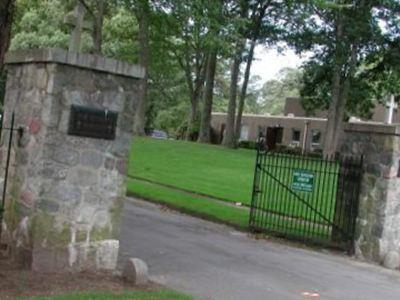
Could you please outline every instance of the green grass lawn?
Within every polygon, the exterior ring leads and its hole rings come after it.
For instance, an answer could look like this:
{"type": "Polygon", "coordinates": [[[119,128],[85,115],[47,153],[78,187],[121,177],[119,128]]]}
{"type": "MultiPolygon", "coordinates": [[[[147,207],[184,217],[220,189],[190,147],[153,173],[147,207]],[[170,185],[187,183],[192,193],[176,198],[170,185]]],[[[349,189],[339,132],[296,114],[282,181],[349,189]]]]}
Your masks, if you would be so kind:
{"type": "MultiPolygon", "coordinates": [[[[161,203],[188,213],[229,224],[239,228],[248,228],[249,210],[226,204],[211,198],[222,199],[229,202],[239,202],[250,206],[256,155],[255,150],[233,150],[218,146],[170,140],[161,140],[146,138],[136,138],[133,144],[131,153],[129,169],[128,192],[157,203],[161,203]],[[209,194],[209,198],[200,196],[209,194]]],[[[316,223],[314,235],[322,237],[330,235],[330,227],[326,226],[333,218],[336,193],[336,181],[339,164],[326,164],[320,159],[303,160],[291,155],[265,156],[264,164],[271,176],[262,175],[259,188],[263,191],[262,199],[259,198],[258,209],[255,214],[255,220],[262,224],[267,222],[270,230],[290,233],[294,235],[309,229],[311,223],[316,223]],[[294,170],[307,170],[315,175],[312,192],[295,191],[290,188],[293,180],[294,170]],[[314,210],[307,208],[308,205],[314,207],[314,210]]]]}
{"type": "Polygon", "coordinates": [[[128,171],[128,175],[153,181],[154,182],[164,184],[191,191],[212,196],[218,198],[233,202],[240,202],[249,205],[251,200],[252,186],[254,167],[256,152],[252,150],[238,149],[240,150],[232,150],[217,146],[187,142],[170,140],[160,140],[148,138],[136,138],[133,143],[128,171]]]}
{"type": "Polygon", "coordinates": [[[193,300],[193,298],[173,291],[163,290],[158,291],[129,292],[119,294],[111,293],[81,293],[75,294],[45,297],[20,298],[18,299],[41,300],[107,300],[111,299],[120,300],[193,300]]]}
{"type": "Polygon", "coordinates": [[[248,226],[249,214],[249,210],[232,206],[204,198],[198,197],[172,189],[139,180],[132,179],[128,181],[128,190],[136,195],[148,200],[171,207],[180,211],[188,213],[193,215],[220,222],[233,226],[239,229],[246,229],[248,226]]]}

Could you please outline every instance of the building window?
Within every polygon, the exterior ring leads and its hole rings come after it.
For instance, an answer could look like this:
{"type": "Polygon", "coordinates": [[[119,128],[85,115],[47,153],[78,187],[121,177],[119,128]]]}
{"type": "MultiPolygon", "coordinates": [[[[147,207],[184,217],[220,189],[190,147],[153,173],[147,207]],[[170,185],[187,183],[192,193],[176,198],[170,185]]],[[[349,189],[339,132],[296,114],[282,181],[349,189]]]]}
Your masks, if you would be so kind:
{"type": "Polygon", "coordinates": [[[249,133],[249,129],[248,125],[241,125],[240,140],[244,140],[244,141],[248,140],[249,133]]]}
{"type": "Polygon", "coordinates": [[[297,129],[293,129],[292,132],[292,144],[295,145],[299,145],[300,143],[300,141],[301,131],[297,129]]]}
{"type": "Polygon", "coordinates": [[[311,139],[312,146],[319,146],[321,141],[321,131],[317,130],[312,130],[311,133],[312,136],[311,139]]]}
{"type": "Polygon", "coordinates": [[[265,137],[266,135],[266,126],[258,126],[258,137],[260,136],[265,137]]]}

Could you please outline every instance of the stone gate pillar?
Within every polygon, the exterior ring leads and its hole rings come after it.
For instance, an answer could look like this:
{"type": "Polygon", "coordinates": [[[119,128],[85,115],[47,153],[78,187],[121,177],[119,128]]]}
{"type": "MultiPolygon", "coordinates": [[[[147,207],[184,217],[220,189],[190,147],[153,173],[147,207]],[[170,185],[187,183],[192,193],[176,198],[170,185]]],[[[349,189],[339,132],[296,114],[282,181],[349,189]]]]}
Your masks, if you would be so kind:
{"type": "Polygon", "coordinates": [[[341,154],[364,155],[364,173],[361,186],[359,212],[357,221],[355,249],[357,257],[383,264],[387,267],[395,269],[400,267],[400,172],[399,168],[400,154],[400,126],[392,125],[359,123],[348,123],[345,127],[340,150],[341,154]]]}
{"type": "MultiPolygon", "coordinates": [[[[139,79],[143,77],[143,69],[126,63],[88,54],[81,54],[52,49],[9,53],[6,58],[8,74],[4,107],[4,126],[9,124],[12,112],[15,112],[15,127],[23,128],[23,135],[13,142],[3,226],[5,230],[3,237],[11,244],[11,251],[15,258],[28,267],[38,270],[114,269],[117,261],[120,217],[125,193],[124,178],[132,134],[132,126],[139,79]]],[[[1,148],[4,158],[7,145],[7,135],[4,130],[1,148]]]]}

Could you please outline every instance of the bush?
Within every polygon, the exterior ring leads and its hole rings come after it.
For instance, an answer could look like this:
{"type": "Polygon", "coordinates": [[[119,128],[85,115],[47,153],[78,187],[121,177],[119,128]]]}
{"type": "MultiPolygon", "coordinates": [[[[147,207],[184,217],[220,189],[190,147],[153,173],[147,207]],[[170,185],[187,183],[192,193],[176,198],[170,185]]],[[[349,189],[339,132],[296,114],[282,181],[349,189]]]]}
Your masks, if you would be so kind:
{"type": "Polygon", "coordinates": [[[257,142],[255,141],[240,141],[238,145],[239,148],[252,149],[257,149],[257,142]]]}
{"type": "MultiPolygon", "coordinates": [[[[277,145],[275,149],[272,151],[287,154],[298,155],[302,155],[302,148],[300,147],[291,147],[284,145],[277,145]]],[[[305,156],[313,157],[317,158],[321,158],[322,156],[322,150],[320,149],[316,149],[311,151],[306,151],[305,156]]]]}

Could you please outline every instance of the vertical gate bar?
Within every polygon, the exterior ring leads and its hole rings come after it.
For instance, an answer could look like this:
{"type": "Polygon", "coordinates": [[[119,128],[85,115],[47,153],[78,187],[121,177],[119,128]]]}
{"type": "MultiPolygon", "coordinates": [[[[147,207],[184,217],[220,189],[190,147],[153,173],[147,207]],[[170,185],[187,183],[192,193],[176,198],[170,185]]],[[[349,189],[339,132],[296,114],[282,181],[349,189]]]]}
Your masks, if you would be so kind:
{"type": "MultiPolygon", "coordinates": [[[[291,182],[291,178],[292,170],[293,158],[291,155],[287,155],[286,160],[286,173],[285,180],[289,185],[291,182]]],[[[286,192],[284,195],[285,195],[283,199],[284,203],[283,210],[287,212],[291,215],[290,204],[290,194],[286,192]]],[[[291,234],[290,230],[291,218],[287,218],[287,219],[284,223],[283,229],[286,233],[291,234]]]]}
{"type": "Polygon", "coordinates": [[[354,207],[354,209],[351,221],[352,222],[351,235],[351,240],[348,246],[348,252],[350,255],[354,254],[354,247],[355,231],[356,223],[358,215],[359,200],[359,196],[361,187],[361,182],[363,174],[363,156],[360,156],[357,166],[357,178],[355,190],[355,196],[353,199],[352,207],[354,207]]]}
{"type": "MultiPolygon", "coordinates": [[[[311,199],[312,203],[309,203],[318,209],[318,205],[316,204],[317,200],[316,196],[318,192],[317,185],[317,180],[315,179],[319,178],[319,177],[317,161],[318,160],[310,159],[309,163],[311,171],[315,174],[314,175],[313,189],[311,192],[311,199]]],[[[312,236],[311,230],[315,222],[311,221],[313,220],[313,212],[309,209],[308,208],[309,213],[307,213],[307,221],[305,225],[305,230],[308,237],[312,236]]],[[[314,216],[316,215],[314,212],[314,216]]]]}
{"type": "MultiPolygon", "coordinates": [[[[322,157],[320,160],[316,161],[316,168],[317,172],[318,180],[316,180],[316,188],[317,190],[315,196],[315,206],[319,208],[321,206],[320,202],[322,203],[321,199],[323,198],[323,194],[324,192],[323,187],[324,177],[326,172],[324,170],[324,160],[322,157]]],[[[311,236],[317,238],[319,234],[315,227],[319,224],[320,224],[319,220],[317,220],[317,214],[314,214],[312,221],[313,224],[312,229],[311,236]]]]}
{"type": "MultiPolygon", "coordinates": [[[[287,194],[285,190],[281,188],[281,185],[278,185],[279,189],[277,194],[275,198],[275,211],[277,212],[278,218],[276,225],[278,231],[286,233],[285,232],[284,228],[284,224],[287,220],[287,217],[284,216],[283,205],[287,194]]],[[[282,153],[280,154],[279,155],[279,165],[277,177],[281,182],[285,182],[286,180],[285,176],[287,170],[285,165],[286,155],[282,153]]]]}
{"type": "MultiPolygon", "coordinates": [[[[348,157],[344,156],[341,162],[340,171],[340,177],[341,185],[340,183],[341,190],[340,188],[339,194],[337,198],[337,201],[339,201],[336,205],[334,213],[334,218],[335,223],[338,228],[339,229],[343,229],[342,226],[341,219],[342,211],[342,207],[344,199],[344,194],[347,177],[347,173],[348,157]]],[[[343,239],[343,235],[339,232],[338,233],[340,236],[340,243],[343,239]]]]}
{"type": "Polygon", "coordinates": [[[265,173],[262,169],[265,165],[263,162],[267,153],[264,151],[261,152],[261,148],[260,147],[259,166],[259,183],[260,181],[259,191],[260,191],[256,197],[255,210],[254,219],[256,226],[256,227],[260,228],[263,226],[260,222],[260,217],[262,214],[261,207],[262,203],[262,199],[264,192],[263,183],[264,185],[264,173],[265,173]]]}
{"type": "Polygon", "coordinates": [[[352,187],[354,187],[354,182],[355,184],[353,170],[354,158],[353,156],[349,156],[347,165],[346,170],[346,180],[345,184],[344,195],[343,193],[344,198],[342,202],[344,207],[341,210],[341,215],[342,213],[341,220],[344,233],[345,231],[346,245],[348,244],[349,236],[349,225],[351,210],[349,206],[353,196],[352,193],[352,187]]]}
{"type": "MultiPolygon", "coordinates": [[[[284,206],[288,195],[287,191],[282,188],[279,184],[280,189],[280,193],[277,198],[276,200],[278,200],[277,206],[278,206],[277,210],[279,213],[280,218],[279,219],[278,225],[279,231],[287,233],[285,229],[285,224],[289,218],[285,217],[284,206]]],[[[281,181],[287,182],[287,159],[290,155],[285,154],[281,154],[280,165],[281,165],[278,179],[281,181]]]]}
{"type": "MultiPolygon", "coordinates": [[[[304,219],[301,225],[304,235],[305,238],[310,239],[310,237],[308,233],[308,227],[311,225],[310,218],[313,212],[311,208],[303,205],[305,210],[305,212],[303,217],[304,219]]],[[[315,174],[313,167],[313,161],[311,157],[304,156],[305,163],[306,169],[314,174],[315,174]]],[[[314,183],[313,181],[313,186],[311,192],[307,192],[305,197],[305,201],[310,205],[313,207],[315,207],[311,201],[314,194],[314,183]]],[[[315,177],[314,175],[314,179],[315,181],[315,177]]]]}
{"type": "Polygon", "coordinates": [[[0,218],[0,241],[1,239],[2,231],[3,213],[5,205],[6,190],[7,188],[8,173],[10,158],[12,144],[12,140],[14,128],[14,123],[15,113],[13,112],[12,114],[10,131],[8,147],[6,163],[5,170],[5,174],[3,187],[2,200],[0,218]]]}
{"type": "MultiPolygon", "coordinates": [[[[299,221],[298,221],[300,232],[301,232],[303,241],[306,242],[309,238],[307,234],[307,225],[306,227],[308,215],[312,213],[311,209],[304,203],[309,204],[309,192],[302,191],[302,198],[304,202],[298,203],[300,204],[299,209],[299,221]]],[[[309,161],[307,157],[303,156],[299,158],[301,158],[301,169],[307,171],[309,171],[309,161]]]]}
{"type": "Polygon", "coordinates": [[[330,208],[328,212],[328,216],[330,217],[332,223],[331,227],[331,231],[330,238],[332,241],[334,231],[336,230],[334,226],[338,226],[335,221],[335,212],[338,199],[340,197],[339,193],[339,189],[342,185],[343,184],[342,179],[342,164],[344,157],[340,156],[336,158],[334,158],[335,176],[332,176],[332,181],[331,186],[332,184],[331,193],[331,204],[330,208]]]}
{"type": "MultiPolygon", "coordinates": [[[[347,186],[349,178],[348,173],[349,159],[351,158],[345,156],[344,161],[344,165],[342,177],[342,188],[340,196],[340,204],[338,208],[339,210],[338,223],[339,229],[344,230],[346,229],[344,228],[343,227],[343,214],[344,216],[343,210],[343,206],[345,203],[345,193],[347,186]]],[[[347,239],[346,235],[342,233],[344,232],[339,232],[342,241],[346,241],[347,239]]]]}
{"type": "Polygon", "coordinates": [[[1,142],[2,132],[3,125],[4,119],[4,111],[0,111],[1,118],[0,127],[0,140],[1,142]]]}
{"type": "Polygon", "coordinates": [[[265,163],[270,152],[266,151],[264,153],[263,151],[260,161],[260,167],[261,167],[260,171],[261,193],[259,194],[258,201],[257,209],[258,215],[256,215],[257,222],[259,227],[264,229],[264,208],[263,210],[265,200],[266,188],[265,182],[267,177],[267,176],[264,169],[267,167],[265,163]]]}
{"type": "MultiPolygon", "coordinates": [[[[289,201],[289,209],[292,216],[295,216],[296,214],[296,203],[297,199],[292,195],[294,194],[290,194],[288,195],[289,201]]],[[[290,170],[290,174],[292,174],[292,177],[290,182],[292,182],[294,171],[294,170],[299,168],[300,164],[299,159],[296,155],[292,155],[293,158],[290,170]]],[[[293,221],[293,217],[292,219],[291,217],[289,225],[290,224],[289,229],[291,233],[296,232],[296,225],[293,221]]]]}
{"type": "Polygon", "coordinates": [[[260,146],[262,145],[257,145],[257,149],[255,165],[254,169],[253,186],[252,196],[250,208],[249,221],[249,228],[252,228],[253,222],[254,212],[256,199],[254,198],[258,197],[259,193],[259,175],[260,170],[259,166],[260,150],[260,146]]]}
{"type": "MultiPolygon", "coordinates": [[[[307,166],[308,170],[314,174],[313,184],[311,192],[308,193],[307,198],[307,203],[311,205],[312,207],[316,207],[314,202],[315,194],[315,173],[314,160],[312,157],[308,157],[307,160],[307,166]]],[[[304,226],[303,224],[305,234],[309,240],[310,236],[311,221],[313,213],[313,212],[308,206],[307,208],[307,213],[306,211],[304,226]]]]}
{"type": "MultiPolygon", "coordinates": [[[[271,181],[274,188],[273,187],[273,191],[271,194],[270,204],[271,204],[270,208],[273,212],[273,214],[270,214],[271,218],[271,225],[273,228],[273,230],[279,232],[278,221],[279,223],[280,216],[277,210],[278,201],[277,200],[279,193],[279,185],[275,183],[277,182],[271,181]]],[[[279,180],[279,175],[278,175],[281,169],[280,162],[280,154],[281,153],[277,152],[275,153],[276,159],[274,165],[274,171],[273,176],[279,180]]]]}
{"type": "MultiPolygon", "coordinates": [[[[323,207],[327,197],[327,190],[329,191],[330,190],[326,188],[326,183],[327,179],[326,178],[331,176],[334,174],[331,174],[332,170],[332,165],[327,157],[321,159],[320,167],[321,173],[321,179],[318,189],[319,187],[318,196],[318,206],[320,209],[322,214],[323,212],[323,207]]],[[[322,239],[326,239],[326,233],[325,235],[326,227],[327,227],[329,232],[329,230],[330,224],[325,224],[322,220],[322,222],[318,219],[316,213],[314,216],[314,224],[319,223],[317,224],[322,224],[324,229],[320,232],[314,230],[314,227],[313,230],[313,235],[314,235],[322,239]]]]}
{"type": "MultiPolygon", "coordinates": [[[[321,212],[325,217],[326,215],[330,221],[331,219],[329,213],[330,209],[329,208],[332,204],[333,193],[335,182],[334,177],[335,179],[336,165],[336,161],[333,155],[325,157],[324,172],[324,182],[322,190],[321,203],[321,212]]],[[[328,234],[324,232],[319,234],[322,239],[329,239],[332,229],[332,225],[328,223],[327,225],[325,221],[317,220],[327,227],[328,234]]],[[[316,234],[319,235],[317,231],[316,234]]]]}
{"type": "Polygon", "coordinates": [[[356,169],[357,159],[354,155],[354,157],[351,157],[351,163],[349,166],[349,177],[351,177],[351,180],[346,193],[345,212],[344,230],[346,234],[346,241],[345,245],[346,251],[350,251],[350,247],[352,238],[351,233],[351,229],[353,210],[354,191],[356,183],[356,169]]]}
{"type": "MultiPolygon", "coordinates": [[[[293,157],[290,155],[286,155],[285,162],[285,183],[286,181],[289,186],[291,182],[291,174],[292,170],[291,166],[292,166],[293,157]]],[[[283,211],[287,212],[288,215],[291,215],[290,204],[290,200],[289,193],[285,192],[283,198],[283,211]]],[[[291,234],[290,229],[291,218],[290,217],[283,221],[283,231],[289,234],[291,234]]]]}
{"type": "MultiPolygon", "coordinates": [[[[267,196],[269,193],[269,186],[268,182],[269,176],[265,171],[262,171],[263,180],[262,181],[263,186],[262,187],[262,192],[263,190],[260,200],[260,207],[259,205],[260,216],[259,217],[260,227],[265,229],[267,227],[266,224],[268,218],[265,211],[266,203],[268,200],[267,196]]],[[[263,156],[262,165],[264,169],[269,169],[270,165],[269,161],[271,160],[271,156],[273,156],[272,152],[266,151],[263,156]]]]}
{"type": "MultiPolygon", "coordinates": [[[[313,213],[312,209],[309,208],[311,207],[306,207],[306,212],[304,215],[303,225],[304,234],[306,238],[306,239],[310,239],[309,233],[310,219],[313,213]]],[[[309,172],[313,172],[312,163],[312,159],[309,157],[304,157],[305,164],[306,168],[309,172]]],[[[313,190],[310,192],[305,193],[305,199],[304,199],[309,205],[313,206],[311,201],[313,193],[313,190]]],[[[314,185],[313,188],[314,190],[314,185]]]]}
{"type": "MultiPolygon", "coordinates": [[[[304,241],[304,233],[302,223],[303,225],[304,208],[308,209],[304,205],[304,204],[297,201],[297,209],[295,223],[296,221],[297,229],[298,231],[302,240],[304,241]]],[[[299,161],[299,168],[300,170],[304,170],[304,157],[298,155],[297,158],[299,161]]],[[[302,198],[304,198],[304,195],[302,195],[302,198]]]]}
{"type": "MultiPolygon", "coordinates": [[[[335,205],[336,201],[336,191],[338,183],[339,174],[338,165],[338,160],[340,159],[333,155],[328,158],[326,163],[327,167],[324,172],[326,173],[327,180],[327,184],[324,188],[324,200],[326,204],[323,211],[326,216],[329,219],[330,223],[326,224],[327,228],[322,237],[330,243],[333,230],[333,226],[332,209],[335,205]]],[[[340,169],[340,163],[339,166],[340,169]]]]}
{"type": "MultiPolygon", "coordinates": [[[[314,188],[312,194],[312,206],[317,208],[315,209],[319,209],[318,202],[319,187],[321,179],[321,170],[319,166],[320,161],[318,160],[314,160],[312,164],[314,173],[314,188]]],[[[315,219],[317,214],[314,211],[314,215],[311,210],[310,212],[310,216],[306,216],[308,217],[307,236],[314,238],[315,236],[314,232],[316,224],[315,219]]]]}
{"type": "Polygon", "coordinates": [[[271,220],[273,220],[273,217],[271,217],[270,207],[271,197],[274,190],[273,189],[273,184],[271,184],[272,181],[270,177],[270,174],[274,174],[276,155],[277,154],[273,151],[272,151],[268,153],[268,156],[266,160],[265,167],[268,173],[265,173],[265,192],[263,196],[263,218],[264,226],[269,229],[267,230],[272,230],[272,227],[271,220]]]}
{"type": "Polygon", "coordinates": [[[352,239],[352,226],[353,206],[353,202],[355,197],[355,193],[354,193],[357,182],[357,173],[356,175],[357,170],[356,166],[358,162],[356,157],[355,156],[351,158],[351,163],[349,166],[349,175],[351,178],[351,183],[348,187],[348,189],[346,197],[346,214],[345,218],[346,246],[346,250],[348,251],[350,250],[350,246],[352,239]]]}
{"type": "MultiPolygon", "coordinates": [[[[277,189],[278,185],[272,180],[270,180],[269,183],[270,190],[266,197],[268,200],[266,201],[267,209],[266,215],[268,216],[270,222],[268,224],[270,228],[274,231],[275,231],[277,226],[276,225],[277,219],[279,219],[279,215],[276,214],[276,201],[275,201],[277,193],[277,189]]],[[[274,177],[278,177],[277,176],[279,165],[279,153],[277,152],[272,152],[271,169],[270,167],[269,171],[274,177]]]]}

